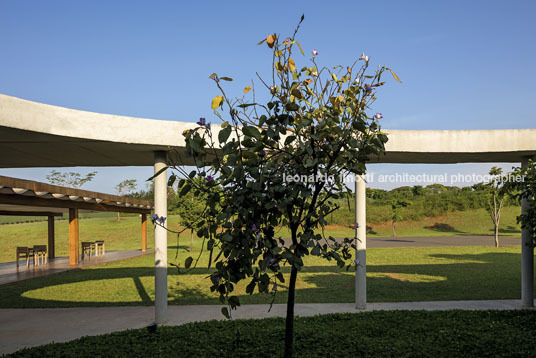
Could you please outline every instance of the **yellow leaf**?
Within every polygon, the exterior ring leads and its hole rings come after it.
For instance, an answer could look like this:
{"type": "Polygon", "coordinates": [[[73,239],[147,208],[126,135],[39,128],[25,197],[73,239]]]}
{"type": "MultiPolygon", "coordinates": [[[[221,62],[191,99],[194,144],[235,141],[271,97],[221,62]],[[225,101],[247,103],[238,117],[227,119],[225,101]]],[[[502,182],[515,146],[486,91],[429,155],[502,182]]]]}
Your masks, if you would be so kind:
{"type": "Polygon", "coordinates": [[[245,92],[243,93],[247,93],[252,89],[251,86],[246,86],[243,91],[245,92]]]}
{"type": "Polygon", "coordinates": [[[304,52],[299,42],[297,41],[295,41],[298,46],[299,47],[302,54],[304,57],[304,52]]]}
{"type": "Polygon", "coordinates": [[[396,80],[401,83],[401,81],[397,75],[390,69],[388,69],[391,73],[392,75],[395,79],[396,80]]]}
{"type": "Polygon", "coordinates": [[[267,40],[265,39],[264,39],[257,44],[257,45],[261,45],[263,43],[265,43],[263,42],[267,40]]]}
{"type": "Polygon", "coordinates": [[[333,79],[333,80],[337,82],[338,80],[337,76],[333,73],[332,72],[331,76],[333,79]]]}
{"type": "Polygon", "coordinates": [[[212,73],[209,77],[211,79],[213,79],[218,76],[217,75],[216,73],[212,73]]]}
{"type": "Polygon", "coordinates": [[[211,108],[214,110],[221,106],[221,105],[223,102],[223,97],[221,96],[218,96],[214,97],[211,104],[211,108]]]}
{"type": "Polygon", "coordinates": [[[343,102],[343,98],[344,99],[342,95],[339,95],[337,98],[339,102],[343,102]]]}
{"type": "Polygon", "coordinates": [[[294,60],[291,58],[289,58],[288,63],[289,67],[292,73],[293,72],[296,70],[296,69],[294,60]]]}
{"type": "Polygon", "coordinates": [[[273,48],[275,40],[276,40],[276,34],[272,34],[274,35],[268,35],[266,39],[266,42],[269,48],[273,48]]]}

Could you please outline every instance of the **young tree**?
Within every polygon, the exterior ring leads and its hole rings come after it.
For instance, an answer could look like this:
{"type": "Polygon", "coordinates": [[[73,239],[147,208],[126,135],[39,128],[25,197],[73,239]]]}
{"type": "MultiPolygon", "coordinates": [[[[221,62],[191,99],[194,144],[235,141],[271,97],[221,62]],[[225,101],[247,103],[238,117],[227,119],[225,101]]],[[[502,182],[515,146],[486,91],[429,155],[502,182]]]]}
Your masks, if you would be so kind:
{"type": "Polygon", "coordinates": [[[503,207],[503,203],[507,193],[506,187],[504,185],[504,178],[502,175],[502,169],[497,167],[492,167],[489,173],[492,177],[490,181],[485,185],[488,187],[489,193],[488,201],[486,207],[487,210],[492,220],[494,227],[494,237],[495,247],[499,247],[499,227],[501,215],[501,211],[503,207]]]}
{"type": "Polygon", "coordinates": [[[53,169],[46,177],[46,178],[51,184],[56,185],[74,188],[80,188],[86,183],[92,180],[97,173],[97,171],[91,172],[84,176],[79,173],[75,172],[66,172],[62,173],[53,169]]]}
{"type": "MultiPolygon", "coordinates": [[[[223,84],[231,78],[214,74],[210,76],[221,93],[211,101],[215,115],[224,121],[220,129],[201,118],[196,129],[184,131],[187,155],[197,168],[189,174],[180,166],[174,166],[182,178],[179,183],[180,196],[199,188],[192,178],[201,176],[209,187],[219,185],[222,191],[207,195],[206,219],[197,224],[200,236],[206,240],[211,259],[215,259],[215,272],[211,273],[212,290],[220,293],[220,300],[235,309],[240,303],[238,297],[233,295],[236,283],[248,279],[247,292],[276,293],[280,284],[286,281],[281,267],[290,265],[285,335],[285,357],[292,357],[295,290],[297,275],[304,265],[303,257],[312,255],[335,261],[342,268],[352,256],[350,250],[353,240],[347,239],[342,243],[317,232],[327,224],[327,216],[338,208],[339,199],[351,194],[344,182],[344,176],[365,174],[367,160],[383,153],[387,137],[378,124],[381,114],[368,115],[369,106],[376,98],[376,89],[384,84],[381,76],[391,69],[380,67],[369,75],[369,58],[363,54],[351,66],[322,67],[318,65],[319,52],[313,49],[310,66],[299,66],[295,57],[304,52],[295,37],[299,26],[290,38],[272,34],[258,44],[266,44],[271,54],[272,73],[269,79],[260,78],[259,92],[253,83],[245,87],[243,92],[252,96],[233,99],[224,91],[223,84]],[[278,233],[276,227],[288,227],[291,237],[288,245],[278,233]],[[256,103],[266,97],[266,104],[256,103]]],[[[228,318],[231,312],[225,306],[222,311],[228,318]]],[[[184,265],[188,266],[195,260],[188,258],[184,265]]]]}
{"type": "MultiPolygon", "coordinates": [[[[137,185],[137,181],[134,179],[126,179],[121,182],[115,186],[115,189],[118,196],[124,196],[132,192],[136,189],[137,185]]],[[[120,212],[117,212],[117,221],[121,220],[120,216],[120,212]]]]}
{"type": "Polygon", "coordinates": [[[401,199],[396,199],[398,200],[394,200],[391,204],[393,214],[392,219],[392,227],[393,237],[396,237],[396,223],[403,220],[403,215],[402,217],[401,209],[406,207],[412,204],[408,201],[401,199]]]}
{"type": "Polygon", "coordinates": [[[198,223],[205,220],[205,214],[207,210],[207,198],[210,192],[217,191],[217,187],[211,185],[209,188],[205,179],[197,177],[192,179],[195,184],[195,189],[189,191],[184,195],[179,196],[180,200],[176,202],[176,207],[180,216],[179,223],[190,230],[190,252],[193,252],[194,230],[202,228],[197,226],[198,223]]]}

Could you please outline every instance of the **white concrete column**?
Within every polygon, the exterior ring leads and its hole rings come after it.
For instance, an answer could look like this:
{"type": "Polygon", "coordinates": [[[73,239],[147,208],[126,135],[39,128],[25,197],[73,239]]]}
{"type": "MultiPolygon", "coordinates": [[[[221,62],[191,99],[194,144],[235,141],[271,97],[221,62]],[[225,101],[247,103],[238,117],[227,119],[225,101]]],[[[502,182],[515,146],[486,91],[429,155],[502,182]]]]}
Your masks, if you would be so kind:
{"type": "Polygon", "coordinates": [[[355,230],[356,252],[356,256],[358,263],[356,272],[355,291],[355,297],[356,309],[365,309],[367,300],[366,297],[366,195],[365,176],[363,175],[359,176],[355,175],[355,230]]]}
{"type": "MultiPolygon", "coordinates": [[[[161,324],[167,321],[167,233],[166,229],[158,225],[155,225],[155,317],[155,324],[161,324]]],[[[155,212],[159,217],[163,216],[167,218],[167,169],[154,178],[154,202],[155,212]]],[[[154,173],[156,174],[167,165],[167,152],[159,151],[154,153],[154,173]]],[[[164,225],[167,227],[167,219],[164,225]]]]}
{"type": "MultiPolygon", "coordinates": [[[[527,229],[522,229],[522,241],[521,246],[522,256],[521,279],[522,283],[521,294],[521,303],[524,308],[534,307],[533,287],[534,283],[534,249],[532,246],[531,232],[527,229]]],[[[522,199],[521,206],[523,214],[528,207],[528,202],[526,199],[522,199]]],[[[523,158],[521,165],[523,168],[527,168],[529,157],[523,158]]]]}

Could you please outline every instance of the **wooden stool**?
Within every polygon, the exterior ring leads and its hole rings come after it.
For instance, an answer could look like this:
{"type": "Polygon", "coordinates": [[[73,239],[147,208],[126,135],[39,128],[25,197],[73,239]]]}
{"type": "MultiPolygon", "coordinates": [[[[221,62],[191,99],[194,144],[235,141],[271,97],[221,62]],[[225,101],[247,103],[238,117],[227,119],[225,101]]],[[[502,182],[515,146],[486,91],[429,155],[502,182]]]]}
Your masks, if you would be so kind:
{"type": "Polygon", "coordinates": [[[82,261],[84,258],[86,253],[88,253],[88,256],[91,257],[93,253],[94,249],[96,253],[96,244],[93,242],[83,242],[81,243],[82,253],[82,261]]]}
{"type": "Polygon", "coordinates": [[[29,267],[29,262],[31,254],[31,249],[28,247],[17,247],[16,250],[16,266],[19,267],[19,259],[22,258],[26,259],[26,266],[29,267]]]}
{"type": "Polygon", "coordinates": [[[97,256],[106,254],[105,253],[105,245],[103,240],[98,240],[100,241],[95,241],[95,246],[96,254],[97,256]]]}
{"type": "Polygon", "coordinates": [[[34,245],[33,248],[34,261],[34,265],[47,264],[48,260],[48,256],[47,247],[46,245],[34,245]]]}

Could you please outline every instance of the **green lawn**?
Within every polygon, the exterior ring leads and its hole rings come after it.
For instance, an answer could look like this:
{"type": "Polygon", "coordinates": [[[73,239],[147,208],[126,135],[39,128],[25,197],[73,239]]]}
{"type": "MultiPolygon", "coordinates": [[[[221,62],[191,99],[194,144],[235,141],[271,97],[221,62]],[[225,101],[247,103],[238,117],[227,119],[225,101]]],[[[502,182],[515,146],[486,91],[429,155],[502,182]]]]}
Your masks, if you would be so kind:
{"type": "MultiPolygon", "coordinates": [[[[536,343],[536,311],[381,311],[351,314],[342,314],[295,318],[295,330],[294,349],[296,357],[409,357],[523,357],[533,356],[536,343]]],[[[281,357],[284,345],[284,319],[214,321],[159,328],[155,333],[143,328],[99,336],[81,338],[70,342],[51,344],[20,351],[11,356],[16,357],[225,357],[281,357]]]]}
{"type": "MultiPolygon", "coordinates": [[[[486,247],[385,248],[367,250],[368,302],[488,299],[512,299],[520,297],[520,246],[498,248],[486,247]]],[[[0,291],[0,307],[60,307],[126,305],[151,305],[154,298],[154,263],[153,254],[141,257],[114,262],[99,266],[3,285],[0,291]]],[[[334,263],[309,257],[305,260],[306,268],[298,275],[296,299],[298,303],[331,302],[354,302],[354,272],[338,269],[334,263]]],[[[208,276],[210,272],[207,268],[207,256],[203,255],[197,268],[186,274],[177,274],[176,268],[169,268],[169,304],[218,304],[217,295],[210,292],[208,276]]],[[[243,303],[269,303],[271,296],[245,293],[245,284],[239,284],[235,292],[243,303]]],[[[183,263],[189,253],[182,249],[175,260],[176,249],[171,248],[168,254],[170,263],[183,263]]],[[[282,285],[276,298],[277,303],[286,303],[286,288],[282,285]]],[[[288,281],[289,269],[285,266],[284,272],[288,281]]]]}
{"type": "MultiPolygon", "coordinates": [[[[443,217],[427,218],[420,221],[401,222],[397,224],[397,236],[427,236],[450,235],[492,235],[493,228],[487,212],[483,209],[478,209],[464,212],[455,212],[443,217]]],[[[115,217],[109,217],[85,219],[80,219],[80,241],[86,241],[105,240],[107,250],[133,250],[141,248],[141,226],[139,217],[129,216],[118,222],[115,217]]],[[[47,222],[36,222],[32,223],[0,225],[0,263],[14,261],[15,246],[32,246],[38,244],[47,244],[47,222]]],[[[520,237],[520,229],[516,222],[516,217],[519,213],[519,208],[513,207],[506,207],[503,211],[501,222],[501,235],[520,237]]],[[[56,224],[56,256],[68,256],[68,220],[58,220],[56,224]]],[[[372,237],[381,236],[391,236],[391,223],[377,224],[371,223],[368,235],[372,237]]],[[[337,237],[353,237],[354,233],[351,228],[340,226],[330,226],[325,234],[337,237]]],[[[168,220],[172,229],[178,229],[178,216],[170,216],[168,220]]],[[[154,236],[149,224],[148,237],[149,248],[153,248],[154,236]]],[[[188,245],[189,239],[189,234],[183,234],[181,240],[181,245],[188,245]]],[[[286,229],[280,229],[279,234],[284,237],[290,237],[286,229]]],[[[170,233],[169,240],[171,244],[176,241],[174,235],[170,233]]]]}

